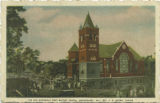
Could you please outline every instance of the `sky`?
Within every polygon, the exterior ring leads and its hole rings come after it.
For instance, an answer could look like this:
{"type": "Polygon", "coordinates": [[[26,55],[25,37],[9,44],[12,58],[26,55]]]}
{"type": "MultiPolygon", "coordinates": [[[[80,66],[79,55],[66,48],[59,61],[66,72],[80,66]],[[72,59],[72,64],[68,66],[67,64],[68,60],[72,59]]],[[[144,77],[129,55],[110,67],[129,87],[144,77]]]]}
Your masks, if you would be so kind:
{"type": "Polygon", "coordinates": [[[54,61],[58,61],[59,59],[63,59],[67,57],[68,51],[74,43],[74,42],[78,44],[78,32],[80,25],[83,25],[87,14],[89,12],[94,25],[98,25],[99,29],[99,39],[101,44],[112,44],[123,40],[136,51],[139,55],[144,56],[154,54],[155,48],[155,8],[152,6],[75,6],[31,6],[27,6],[25,12],[20,13],[21,17],[25,18],[29,30],[27,34],[24,33],[21,39],[24,43],[24,46],[29,46],[33,49],[37,49],[40,51],[40,55],[39,59],[45,61],[53,60],[54,61]]]}

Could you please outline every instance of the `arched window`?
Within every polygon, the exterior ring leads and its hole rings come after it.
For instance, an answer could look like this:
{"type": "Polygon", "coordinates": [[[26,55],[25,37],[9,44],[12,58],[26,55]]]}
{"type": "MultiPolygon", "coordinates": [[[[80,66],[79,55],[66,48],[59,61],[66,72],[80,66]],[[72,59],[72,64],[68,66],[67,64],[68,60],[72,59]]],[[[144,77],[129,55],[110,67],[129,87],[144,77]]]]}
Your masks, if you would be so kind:
{"type": "Polygon", "coordinates": [[[84,71],[82,69],[81,74],[84,74],[84,71]]]}
{"type": "Polygon", "coordinates": [[[86,64],[81,64],[80,67],[81,70],[80,71],[81,74],[85,74],[86,64]]]}
{"type": "Polygon", "coordinates": [[[89,34],[89,39],[92,40],[92,34],[89,34]]]}
{"type": "Polygon", "coordinates": [[[128,73],[128,60],[129,58],[127,53],[121,53],[119,58],[120,60],[120,73],[128,73]]]}
{"type": "Polygon", "coordinates": [[[82,43],[83,39],[83,36],[80,36],[80,40],[82,43]]]}
{"type": "Polygon", "coordinates": [[[94,34],[92,34],[92,40],[94,40],[94,34]]]}
{"type": "Polygon", "coordinates": [[[110,61],[107,61],[106,64],[107,73],[110,73],[110,61]]]}

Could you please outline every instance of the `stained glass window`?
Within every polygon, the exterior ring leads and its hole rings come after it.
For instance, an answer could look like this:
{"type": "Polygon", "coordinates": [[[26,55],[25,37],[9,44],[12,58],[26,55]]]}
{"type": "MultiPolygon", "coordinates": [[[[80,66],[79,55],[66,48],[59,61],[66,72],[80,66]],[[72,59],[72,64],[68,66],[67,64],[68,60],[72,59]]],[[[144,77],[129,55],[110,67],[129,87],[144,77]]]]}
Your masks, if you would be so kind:
{"type": "Polygon", "coordinates": [[[120,60],[120,73],[128,73],[128,54],[126,53],[121,53],[119,58],[120,60]]]}
{"type": "Polygon", "coordinates": [[[130,70],[129,70],[131,73],[132,69],[132,61],[130,61],[130,70]]]}
{"type": "Polygon", "coordinates": [[[116,64],[115,62],[116,66],[116,71],[118,71],[118,59],[116,59],[116,64]]]}
{"type": "Polygon", "coordinates": [[[109,67],[110,63],[111,62],[107,61],[106,66],[108,74],[110,72],[110,68],[109,67]]]}
{"type": "Polygon", "coordinates": [[[136,63],[135,68],[136,73],[138,69],[138,65],[136,63]]]}

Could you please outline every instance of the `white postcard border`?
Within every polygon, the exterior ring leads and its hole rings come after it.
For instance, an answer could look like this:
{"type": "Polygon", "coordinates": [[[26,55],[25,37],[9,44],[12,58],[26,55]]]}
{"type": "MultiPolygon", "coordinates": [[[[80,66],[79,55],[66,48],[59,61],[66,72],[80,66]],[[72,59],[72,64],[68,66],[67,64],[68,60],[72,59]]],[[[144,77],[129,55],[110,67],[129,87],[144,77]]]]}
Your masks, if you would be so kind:
{"type": "Polygon", "coordinates": [[[58,1],[54,1],[54,2],[50,0],[46,1],[34,1],[30,2],[25,0],[23,1],[3,1],[2,4],[2,21],[1,36],[2,38],[0,42],[1,47],[2,51],[0,57],[1,55],[1,62],[0,67],[1,79],[0,83],[1,87],[1,100],[4,102],[159,102],[160,100],[160,69],[160,29],[160,6],[158,2],[154,1],[147,1],[149,2],[143,1],[120,1],[116,1],[116,0],[108,2],[99,0],[100,1],[58,1]],[[156,58],[156,79],[155,84],[156,82],[155,93],[155,98],[81,98],[77,97],[73,98],[32,98],[16,98],[6,97],[6,54],[6,6],[19,6],[23,5],[28,6],[40,6],[38,5],[45,6],[111,6],[143,6],[155,6],[156,12],[155,10],[156,24],[156,33],[155,38],[156,44],[155,42],[156,58]]]}

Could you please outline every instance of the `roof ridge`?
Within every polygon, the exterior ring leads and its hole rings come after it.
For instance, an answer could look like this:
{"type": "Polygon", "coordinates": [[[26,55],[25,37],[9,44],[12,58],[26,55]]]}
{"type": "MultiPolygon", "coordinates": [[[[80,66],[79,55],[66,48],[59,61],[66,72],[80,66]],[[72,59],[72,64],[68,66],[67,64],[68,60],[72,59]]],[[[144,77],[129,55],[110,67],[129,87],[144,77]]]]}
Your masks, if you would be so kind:
{"type": "Polygon", "coordinates": [[[122,41],[119,42],[110,44],[98,44],[101,45],[106,45],[106,46],[118,44],[122,44],[124,42],[122,41]]]}
{"type": "Polygon", "coordinates": [[[135,52],[133,54],[139,58],[140,57],[142,56],[134,50],[131,46],[128,46],[129,49],[133,52],[135,52]]]}
{"type": "MultiPolygon", "coordinates": [[[[122,42],[119,42],[119,46],[117,46],[116,50],[115,50],[113,55],[112,56],[112,60],[113,58],[116,53],[125,42],[124,41],[120,41],[122,42]]],[[[117,42],[117,44],[118,44],[118,43],[117,42]]]]}

